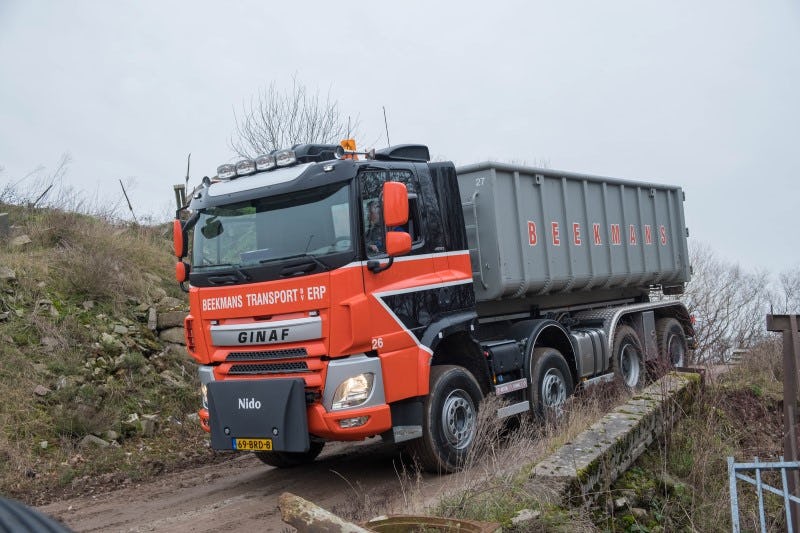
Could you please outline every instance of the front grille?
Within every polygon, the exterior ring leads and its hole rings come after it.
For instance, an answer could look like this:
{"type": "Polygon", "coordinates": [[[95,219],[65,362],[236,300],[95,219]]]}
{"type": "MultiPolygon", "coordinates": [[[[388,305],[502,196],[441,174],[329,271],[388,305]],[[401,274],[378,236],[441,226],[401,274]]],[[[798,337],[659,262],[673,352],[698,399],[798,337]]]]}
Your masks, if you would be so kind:
{"type": "Polygon", "coordinates": [[[273,374],[288,373],[308,372],[309,370],[306,362],[286,362],[284,363],[243,364],[235,364],[231,366],[228,372],[229,375],[273,374]]]}
{"type": "Polygon", "coordinates": [[[226,357],[226,361],[243,361],[264,360],[285,359],[292,358],[307,357],[307,352],[305,348],[296,348],[292,349],[288,349],[265,351],[243,352],[232,352],[226,357]]]}

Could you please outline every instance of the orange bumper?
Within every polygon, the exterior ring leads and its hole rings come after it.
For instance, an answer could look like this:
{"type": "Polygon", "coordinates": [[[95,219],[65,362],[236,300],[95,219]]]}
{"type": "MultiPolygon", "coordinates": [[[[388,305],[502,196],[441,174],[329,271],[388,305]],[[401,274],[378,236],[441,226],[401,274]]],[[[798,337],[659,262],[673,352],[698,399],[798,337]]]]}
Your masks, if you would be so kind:
{"type": "Polygon", "coordinates": [[[313,435],[331,440],[347,441],[352,440],[359,440],[376,435],[388,430],[392,427],[391,415],[389,405],[385,404],[360,409],[356,408],[343,411],[326,412],[321,404],[314,404],[307,410],[309,431],[313,435]],[[360,417],[367,417],[366,423],[357,427],[345,428],[341,427],[341,421],[360,417]]]}
{"type": "MultiPolygon", "coordinates": [[[[387,404],[359,409],[327,413],[321,404],[314,404],[307,410],[309,433],[329,440],[345,441],[360,440],[385,432],[392,427],[390,408],[387,404]],[[358,427],[343,428],[340,421],[367,416],[366,422],[358,427]]],[[[198,412],[200,424],[204,431],[210,432],[209,413],[207,409],[200,409],[198,412]]]]}

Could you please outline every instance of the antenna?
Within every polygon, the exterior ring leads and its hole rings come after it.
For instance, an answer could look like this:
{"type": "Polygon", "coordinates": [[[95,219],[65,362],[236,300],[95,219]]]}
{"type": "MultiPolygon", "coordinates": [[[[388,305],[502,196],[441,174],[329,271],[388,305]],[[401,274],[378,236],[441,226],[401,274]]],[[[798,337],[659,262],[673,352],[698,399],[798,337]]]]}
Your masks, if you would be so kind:
{"type": "Polygon", "coordinates": [[[187,171],[186,173],[185,184],[188,189],[188,184],[190,177],[189,178],[190,167],[191,153],[189,153],[187,159],[187,171]]]}
{"type": "Polygon", "coordinates": [[[352,117],[348,116],[347,137],[345,138],[350,139],[351,137],[351,118],[352,117]]]}
{"type": "Polygon", "coordinates": [[[384,118],[386,132],[387,140],[387,146],[391,146],[390,140],[389,139],[389,135],[387,118],[385,106],[382,106],[384,118]]]}

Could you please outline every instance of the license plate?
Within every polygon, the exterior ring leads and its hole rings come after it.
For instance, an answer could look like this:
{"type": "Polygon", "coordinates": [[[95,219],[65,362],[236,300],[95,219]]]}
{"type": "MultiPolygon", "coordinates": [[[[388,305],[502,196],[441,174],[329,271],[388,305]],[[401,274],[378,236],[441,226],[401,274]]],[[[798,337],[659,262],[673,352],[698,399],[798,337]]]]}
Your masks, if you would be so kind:
{"type": "Polygon", "coordinates": [[[243,451],[272,451],[272,439],[238,438],[233,440],[233,449],[243,451]]]}

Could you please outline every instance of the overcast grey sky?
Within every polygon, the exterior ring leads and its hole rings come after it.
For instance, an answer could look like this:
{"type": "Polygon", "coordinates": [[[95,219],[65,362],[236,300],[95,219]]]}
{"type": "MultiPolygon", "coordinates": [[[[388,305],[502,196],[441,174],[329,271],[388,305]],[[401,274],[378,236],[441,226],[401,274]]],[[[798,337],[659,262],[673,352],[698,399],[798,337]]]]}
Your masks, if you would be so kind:
{"type": "Polygon", "coordinates": [[[532,163],[544,159],[553,168],[681,185],[687,193],[686,213],[692,239],[706,242],[722,255],[747,267],[776,271],[800,265],[800,184],[800,4],[796,0],[515,2],[285,2],[47,2],[0,0],[0,167],[0,187],[41,165],[53,168],[62,152],[72,156],[67,182],[113,203],[120,199],[119,178],[132,184],[131,197],[135,212],[168,219],[173,209],[172,185],[183,180],[186,153],[192,152],[192,175],[196,181],[233,157],[227,143],[234,128],[233,109],[271,82],[287,87],[294,73],[308,86],[331,92],[346,113],[360,117],[363,142],[385,142],[381,105],[387,108],[391,141],[425,143],[437,157],[465,164],[492,158],[532,163]]]}

